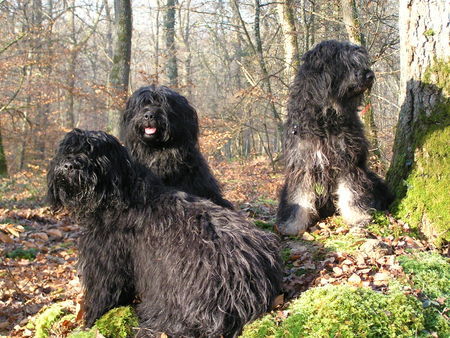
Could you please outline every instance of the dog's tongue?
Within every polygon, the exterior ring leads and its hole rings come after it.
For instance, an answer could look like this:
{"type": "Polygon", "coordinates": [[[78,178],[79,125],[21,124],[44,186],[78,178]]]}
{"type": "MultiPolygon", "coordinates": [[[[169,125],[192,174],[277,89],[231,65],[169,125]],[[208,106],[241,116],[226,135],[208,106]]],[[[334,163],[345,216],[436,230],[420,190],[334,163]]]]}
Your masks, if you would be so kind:
{"type": "Polygon", "coordinates": [[[154,134],[154,132],[155,134],[157,129],[156,128],[146,127],[145,130],[145,134],[150,135],[154,134]]]}

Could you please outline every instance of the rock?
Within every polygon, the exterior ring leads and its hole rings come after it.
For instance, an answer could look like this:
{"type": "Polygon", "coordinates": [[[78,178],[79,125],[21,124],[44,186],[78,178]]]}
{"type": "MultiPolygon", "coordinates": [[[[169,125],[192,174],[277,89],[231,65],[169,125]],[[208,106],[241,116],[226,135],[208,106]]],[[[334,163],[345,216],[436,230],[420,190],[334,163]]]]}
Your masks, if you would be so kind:
{"type": "Polygon", "coordinates": [[[393,253],[393,251],[392,247],[385,243],[377,239],[368,239],[360,246],[359,250],[364,253],[370,258],[377,260],[384,256],[389,255],[393,253]]]}

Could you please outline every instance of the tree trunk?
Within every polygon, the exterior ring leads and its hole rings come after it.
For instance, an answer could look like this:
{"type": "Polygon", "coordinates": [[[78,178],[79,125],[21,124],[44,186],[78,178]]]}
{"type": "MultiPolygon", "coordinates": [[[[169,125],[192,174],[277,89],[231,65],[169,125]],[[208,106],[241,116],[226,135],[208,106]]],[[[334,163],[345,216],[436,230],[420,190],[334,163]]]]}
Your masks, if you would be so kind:
{"type": "Polygon", "coordinates": [[[6,158],[4,150],[2,137],[1,130],[1,125],[0,127],[0,177],[8,176],[7,175],[7,165],[6,158]]]}
{"type": "Polygon", "coordinates": [[[178,72],[176,52],[175,39],[175,0],[167,0],[166,4],[165,21],[164,19],[165,34],[166,50],[168,57],[166,65],[166,71],[168,78],[170,86],[174,87],[178,87],[178,72]]]}
{"type": "Polygon", "coordinates": [[[341,0],[342,17],[347,32],[349,37],[349,41],[355,44],[365,46],[365,38],[363,33],[361,30],[358,12],[355,0],[341,0]]]}
{"type": "Polygon", "coordinates": [[[273,92],[271,86],[270,79],[266,64],[263,53],[262,41],[260,31],[260,15],[261,7],[260,0],[255,0],[254,32],[255,38],[256,58],[257,56],[263,75],[263,80],[265,84],[268,95],[269,95],[270,105],[272,112],[273,117],[278,125],[278,129],[282,129],[282,121],[273,101],[273,92]]]}
{"type": "Polygon", "coordinates": [[[114,5],[115,13],[114,24],[113,63],[109,78],[109,83],[111,91],[112,103],[109,108],[108,131],[115,135],[118,135],[118,128],[120,112],[123,108],[127,97],[128,92],[130,68],[131,50],[132,26],[132,13],[130,0],[114,0],[114,5]]]}
{"type": "Polygon", "coordinates": [[[297,33],[295,25],[294,13],[293,8],[293,0],[287,0],[278,3],[277,8],[279,18],[283,34],[284,51],[285,59],[285,64],[286,70],[285,72],[288,85],[291,83],[295,75],[299,65],[299,51],[298,46],[297,33]]]}
{"type": "MultiPolygon", "coordinates": [[[[342,17],[350,42],[366,47],[366,40],[361,28],[356,0],[341,0],[342,17]]],[[[366,107],[362,116],[365,127],[366,135],[371,146],[371,155],[375,155],[378,160],[382,157],[379,148],[378,135],[376,127],[375,120],[370,97],[368,96],[365,101],[365,105],[366,107]]]]}
{"type": "Polygon", "coordinates": [[[154,48],[154,82],[155,84],[159,84],[160,64],[160,44],[159,46],[160,40],[160,19],[161,5],[160,0],[157,0],[156,21],[155,43],[154,48]]]}
{"type": "Polygon", "coordinates": [[[448,77],[450,66],[449,36],[450,32],[447,16],[450,10],[450,2],[438,0],[401,0],[399,13],[400,41],[400,62],[401,72],[399,101],[401,105],[393,152],[393,158],[387,177],[388,182],[398,197],[392,209],[398,216],[408,221],[413,227],[417,227],[438,245],[450,240],[450,215],[448,208],[450,201],[448,190],[450,183],[450,148],[448,144],[450,137],[450,84],[448,77]]]}
{"type": "Polygon", "coordinates": [[[184,76],[183,85],[186,89],[186,94],[189,99],[192,95],[192,83],[193,85],[192,76],[192,54],[190,41],[191,33],[191,17],[190,13],[191,9],[191,0],[187,0],[182,10],[181,6],[179,9],[179,17],[180,35],[183,41],[186,56],[183,63],[184,69],[184,76]],[[185,14],[183,18],[183,10],[184,10],[185,14]]]}
{"type": "Polygon", "coordinates": [[[70,58],[68,80],[68,104],[64,126],[68,129],[72,129],[75,125],[74,101],[74,97],[76,74],[76,66],[77,56],[78,52],[76,47],[77,43],[76,31],[75,24],[75,0],[71,0],[70,18],[69,23],[71,31],[71,35],[70,38],[72,46],[72,49],[70,53],[70,58]]]}

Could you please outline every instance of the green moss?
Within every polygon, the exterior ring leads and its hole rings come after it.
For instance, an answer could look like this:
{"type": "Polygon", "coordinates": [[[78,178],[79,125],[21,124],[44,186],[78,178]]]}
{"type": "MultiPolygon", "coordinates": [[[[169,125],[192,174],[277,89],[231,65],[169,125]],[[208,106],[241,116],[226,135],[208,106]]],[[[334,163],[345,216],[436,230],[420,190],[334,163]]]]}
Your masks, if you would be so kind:
{"type": "Polygon", "coordinates": [[[27,249],[19,248],[14,250],[7,253],[6,252],[6,257],[14,259],[24,259],[33,260],[35,259],[38,252],[37,249],[33,248],[27,249]]]}
{"type": "Polygon", "coordinates": [[[432,66],[427,69],[424,73],[424,75],[422,79],[423,83],[430,85],[434,85],[443,90],[443,95],[447,97],[450,93],[450,82],[448,81],[448,77],[450,73],[450,61],[446,60],[439,59],[435,59],[432,66]]]}
{"type": "Polygon", "coordinates": [[[403,154],[392,165],[390,169],[390,181],[397,194],[398,199],[394,204],[392,210],[395,216],[407,221],[412,227],[421,231],[438,246],[450,241],[450,212],[448,208],[450,201],[448,190],[450,183],[450,148],[448,142],[450,138],[450,100],[448,96],[450,92],[450,83],[448,79],[450,72],[450,61],[435,60],[434,64],[424,74],[421,86],[430,86],[430,92],[441,91],[441,96],[437,98],[436,103],[429,111],[422,113],[418,120],[414,122],[413,128],[415,132],[411,144],[398,145],[397,153],[403,154]],[[414,149],[413,153],[408,149],[414,149]]]}
{"type": "Polygon", "coordinates": [[[242,337],[251,338],[268,337],[274,337],[278,335],[278,328],[277,323],[273,314],[269,314],[247,325],[242,333],[242,337]]]}
{"type": "Polygon", "coordinates": [[[324,247],[330,250],[338,252],[350,253],[355,252],[362,243],[360,238],[356,237],[351,234],[340,234],[336,235],[332,235],[328,237],[322,239],[318,239],[323,243],[324,247]]]}
{"type": "Polygon", "coordinates": [[[283,262],[287,263],[290,260],[292,252],[292,249],[286,247],[281,250],[281,256],[283,260],[283,262]]]}
{"type": "Polygon", "coordinates": [[[389,219],[385,212],[377,211],[372,215],[372,219],[371,223],[366,228],[371,232],[379,236],[387,237],[388,236],[393,236],[395,239],[405,234],[405,232],[403,228],[400,224],[396,223],[392,224],[389,219]]]}
{"type": "Polygon", "coordinates": [[[446,298],[446,306],[450,308],[450,265],[448,260],[437,253],[429,252],[424,252],[411,255],[400,256],[398,259],[406,274],[408,274],[413,284],[414,288],[419,289],[428,297],[433,300],[440,298],[446,298]]]}
{"type": "Polygon", "coordinates": [[[264,230],[266,230],[273,231],[274,227],[274,224],[271,222],[266,222],[258,220],[255,220],[254,222],[255,226],[264,230]]]}
{"type": "Polygon", "coordinates": [[[386,295],[376,292],[370,289],[358,288],[343,285],[337,286],[329,286],[310,289],[292,302],[288,309],[289,315],[279,326],[272,315],[266,316],[245,328],[242,337],[301,337],[305,336],[312,337],[411,337],[420,334],[425,327],[425,321],[422,311],[422,306],[414,297],[406,295],[400,292],[396,292],[386,295]]]}
{"type": "MultiPolygon", "coordinates": [[[[436,245],[441,245],[446,241],[450,241],[450,213],[448,207],[450,200],[448,192],[448,188],[450,185],[450,148],[447,143],[450,138],[450,127],[443,129],[437,129],[428,133],[421,147],[416,149],[415,157],[416,161],[413,169],[405,181],[405,185],[407,190],[405,197],[398,203],[394,211],[398,217],[409,222],[413,228],[420,228],[423,233],[429,238],[433,240],[436,245]]],[[[444,122],[450,124],[450,111],[444,122]]]]}
{"type": "Polygon", "coordinates": [[[98,330],[94,329],[92,329],[88,331],[80,331],[79,329],[69,334],[68,338],[94,338],[98,337],[98,330]]]}
{"type": "Polygon", "coordinates": [[[444,318],[441,311],[433,306],[432,307],[428,307],[424,309],[424,314],[425,326],[428,332],[435,332],[438,337],[450,337],[450,325],[448,319],[444,318]]]}
{"type": "Polygon", "coordinates": [[[434,36],[435,34],[434,30],[433,29],[429,29],[427,30],[422,34],[425,36],[434,36]]]}
{"type": "Polygon", "coordinates": [[[450,307],[450,267],[449,260],[434,252],[418,252],[413,254],[401,256],[398,259],[400,264],[409,278],[410,283],[413,288],[421,290],[425,297],[423,300],[425,323],[426,328],[430,331],[434,331],[438,333],[440,337],[445,337],[450,336],[450,326],[448,321],[442,314],[445,309],[450,307]]]}
{"type": "Polygon", "coordinates": [[[119,307],[111,310],[96,321],[95,326],[101,334],[106,337],[117,338],[124,338],[129,337],[133,335],[133,328],[138,326],[138,319],[133,309],[129,306],[125,307],[119,307]]]}
{"type": "Polygon", "coordinates": [[[52,305],[46,309],[37,316],[34,321],[35,333],[35,338],[45,338],[56,335],[55,334],[53,327],[55,323],[56,323],[69,312],[69,308],[71,304],[70,300],[65,302],[57,303],[52,305]]]}

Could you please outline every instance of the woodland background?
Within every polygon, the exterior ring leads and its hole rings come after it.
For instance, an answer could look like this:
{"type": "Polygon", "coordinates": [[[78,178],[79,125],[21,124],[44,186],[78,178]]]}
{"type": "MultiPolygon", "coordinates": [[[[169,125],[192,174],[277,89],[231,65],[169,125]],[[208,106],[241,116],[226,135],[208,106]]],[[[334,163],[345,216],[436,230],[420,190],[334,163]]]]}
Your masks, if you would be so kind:
{"type": "Polygon", "coordinates": [[[377,140],[373,143],[385,162],[390,159],[395,125],[398,113],[399,49],[397,1],[384,0],[370,1],[332,1],[308,0],[280,2],[254,1],[199,1],[195,0],[165,1],[134,1],[132,7],[132,34],[129,82],[125,84],[126,92],[114,90],[114,56],[117,39],[128,39],[131,32],[124,31],[115,41],[115,5],[118,9],[121,2],[64,0],[7,1],[1,1],[0,69],[0,90],[1,134],[9,173],[15,173],[30,166],[45,164],[63,133],[74,127],[114,131],[117,111],[123,108],[123,97],[142,86],[154,83],[168,85],[186,96],[198,110],[201,120],[203,151],[216,159],[225,160],[265,155],[273,165],[280,158],[281,144],[280,132],[285,113],[284,109],[289,86],[301,55],[323,39],[349,40],[349,35],[343,16],[343,3],[354,3],[354,12],[348,15],[356,21],[358,33],[371,54],[377,81],[370,96],[374,114],[369,127],[377,130],[377,140]]]}
{"type": "Polygon", "coordinates": [[[389,212],[376,213],[371,224],[356,233],[337,216],[319,222],[300,238],[283,237],[281,253],[285,266],[283,282],[284,298],[278,298],[276,310],[245,328],[244,337],[273,337],[328,336],[361,337],[370,334],[379,337],[450,337],[450,276],[449,252],[450,233],[450,80],[450,2],[443,0],[133,0],[0,0],[0,333],[13,337],[125,337],[131,335],[138,322],[130,307],[114,309],[88,331],[81,331],[81,287],[76,272],[78,225],[65,214],[52,214],[45,203],[46,167],[64,133],[75,127],[117,133],[117,120],[128,96],[141,86],[152,84],[166,85],[186,96],[200,114],[201,147],[226,195],[257,226],[273,232],[278,194],[283,181],[282,132],[289,87],[303,54],[324,39],[348,40],[367,47],[377,79],[360,112],[370,144],[370,166],[385,178],[397,197],[389,212]]]}

